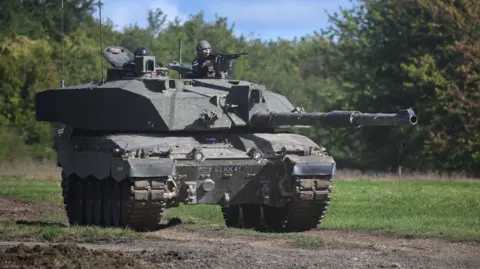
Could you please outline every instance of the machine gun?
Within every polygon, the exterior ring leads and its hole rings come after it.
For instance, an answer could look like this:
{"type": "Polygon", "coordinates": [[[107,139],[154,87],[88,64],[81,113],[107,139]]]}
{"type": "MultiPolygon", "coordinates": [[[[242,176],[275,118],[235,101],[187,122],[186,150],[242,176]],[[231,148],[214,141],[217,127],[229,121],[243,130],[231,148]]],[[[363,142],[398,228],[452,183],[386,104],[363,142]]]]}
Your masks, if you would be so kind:
{"type": "Polygon", "coordinates": [[[221,53],[212,53],[215,58],[214,67],[216,71],[216,78],[225,79],[228,74],[228,73],[232,66],[232,61],[237,59],[244,55],[245,55],[249,54],[247,52],[244,52],[240,53],[225,54],[221,53]]]}
{"type": "Polygon", "coordinates": [[[179,62],[171,62],[166,65],[166,67],[169,69],[176,71],[180,74],[182,78],[188,78],[186,79],[193,78],[193,70],[191,65],[184,64],[179,62]]]}
{"type": "Polygon", "coordinates": [[[240,53],[225,54],[221,53],[211,53],[214,55],[218,57],[219,58],[220,58],[237,59],[244,55],[245,55],[249,54],[247,52],[244,52],[240,53]]]}
{"type": "MultiPolygon", "coordinates": [[[[225,79],[228,73],[232,66],[232,61],[237,59],[244,55],[246,55],[249,53],[244,52],[242,53],[234,53],[230,54],[216,53],[212,53],[215,59],[214,62],[215,78],[220,79],[225,79]]],[[[183,63],[177,62],[172,62],[165,65],[169,69],[174,70],[181,74],[182,78],[194,78],[192,65],[187,65],[183,63]]]]}

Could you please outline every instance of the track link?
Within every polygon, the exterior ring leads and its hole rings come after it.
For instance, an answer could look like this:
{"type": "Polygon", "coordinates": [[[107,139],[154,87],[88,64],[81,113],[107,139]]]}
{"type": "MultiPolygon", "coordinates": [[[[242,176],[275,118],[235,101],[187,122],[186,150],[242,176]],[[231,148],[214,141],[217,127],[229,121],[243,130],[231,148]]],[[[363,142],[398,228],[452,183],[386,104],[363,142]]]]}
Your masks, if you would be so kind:
{"type": "Polygon", "coordinates": [[[166,205],[164,197],[165,185],[166,178],[129,178],[119,182],[115,181],[112,177],[101,180],[93,177],[81,178],[74,175],[66,177],[62,174],[62,191],[65,208],[70,225],[77,225],[88,226],[93,225],[107,227],[131,228],[140,231],[147,231],[157,229],[166,205]]]}
{"type": "Polygon", "coordinates": [[[325,217],[328,206],[331,200],[332,182],[332,176],[327,178],[302,178],[298,177],[294,178],[297,187],[298,193],[297,199],[293,201],[287,206],[286,215],[287,224],[285,228],[289,232],[297,232],[309,230],[317,228],[321,223],[325,217]]]}
{"type": "Polygon", "coordinates": [[[297,195],[286,207],[276,207],[264,205],[255,205],[251,204],[243,205],[233,205],[222,208],[223,217],[227,227],[252,229],[261,230],[267,230],[273,232],[299,232],[317,228],[325,217],[327,209],[331,199],[332,183],[332,176],[327,177],[320,177],[316,178],[312,177],[305,178],[297,177],[293,178],[293,182],[297,190],[297,195]]]}

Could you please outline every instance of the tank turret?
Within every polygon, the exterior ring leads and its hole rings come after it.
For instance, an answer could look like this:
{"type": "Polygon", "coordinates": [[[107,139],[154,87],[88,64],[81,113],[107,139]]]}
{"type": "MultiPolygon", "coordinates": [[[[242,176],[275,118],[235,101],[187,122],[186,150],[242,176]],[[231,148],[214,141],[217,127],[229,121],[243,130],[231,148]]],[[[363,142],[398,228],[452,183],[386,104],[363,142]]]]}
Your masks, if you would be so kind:
{"type": "MultiPolygon", "coordinates": [[[[113,45],[105,50],[105,56],[113,66],[105,83],[93,83],[46,90],[35,95],[37,121],[64,123],[54,139],[58,165],[62,170],[62,192],[67,215],[71,224],[117,227],[130,227],[137,230],[156,230],[165,209],[183,204],[208,204],[221,206],[227,227],[266,229],[276,232],[290,231],[295,232],[313,229],[324,219],[332,194],[332,182],[336,169],[335,159],[321,145],[309,138],[294,132],[293,127],[309,127],[328,128],[409,125],[417,124],[417,117],[411,108],[393,114],[377,113],[363,113],[356,111],[306,112],[295,106],[284,96],[253,82],[227,79],[221,75],[216,79],[174,78],[153,76],[161,67],[155,66],[155,59],[145,54],[132,58],[130,51],[113,45]]],[[[189,74],[189,66],[170,64],[170,69],[189,74]]],[[[228,70],[231,57],[225,55],[221,70],[228,70]]]]}
{"type": "Polygon", "coordinates": [[[44,91],[36,95],[36,120],[58,122],[84,130],[108,131],[143,132],[229,130],[247,127],[252,130],[273,130],[285,125],[289,126],[316,125],[337,128],[353,126],[364,126],[410,124],[416,124],[416,117],[413,110],[405,110],[395,114],[363,114],[357,111],[340,111],[307,113],[294,107],[284,96],[263,89],[258,85],[237,81],[202,79],[182,80],[166,79],[162,80],[139,79],[109,82],[103,85],[78,88],[69,87],[44,91]],[[135,112],[117,108],[133,107],[135,112]]]}

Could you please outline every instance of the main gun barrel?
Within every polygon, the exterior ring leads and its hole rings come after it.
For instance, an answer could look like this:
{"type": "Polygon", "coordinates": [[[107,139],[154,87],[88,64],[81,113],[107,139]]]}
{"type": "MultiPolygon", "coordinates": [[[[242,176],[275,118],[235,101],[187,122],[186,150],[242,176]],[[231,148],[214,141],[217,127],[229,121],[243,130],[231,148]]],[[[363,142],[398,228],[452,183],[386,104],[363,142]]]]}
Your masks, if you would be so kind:
{"type": "Polygon", "coordinates": [[[342,128],[354,126],[356,127],[367,126],[385,126],[408,125],[416,125],[418,120],[417,117],[412,109],[408,109],[404,110],[400,110],[398,113],[362,113],[358,111],[342,111],[320,112],[305,113],[291,112],[284,112],[280,113],[276,112],[258,112],[252,115],[250,121],[253,125],[275,127],[285,125],[326,125],[335,128],[342,128]]]}

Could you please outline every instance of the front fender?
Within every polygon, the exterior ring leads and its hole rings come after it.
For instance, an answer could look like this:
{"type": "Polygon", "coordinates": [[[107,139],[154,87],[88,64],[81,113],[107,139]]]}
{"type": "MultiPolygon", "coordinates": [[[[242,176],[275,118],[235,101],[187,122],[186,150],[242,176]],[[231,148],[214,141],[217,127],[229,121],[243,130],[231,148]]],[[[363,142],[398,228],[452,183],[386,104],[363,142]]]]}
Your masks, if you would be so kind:
{"type": "Polygon", "coordinates": [[[112,160],[111,172],[112,176],[115,180],[120,181],[127,177],[137,178],[140,177],[163,177],[171,175],[175,173],[175,165],[172,159],[164,158],[162,159],[139,159],[117,160],[112,160]]]}
{"type": "Polygon", "coordinates": [[[325,176],[334,175],[336,171],[336,163],[331,156],[306,156],[286,155],[285,159],[290,165],[290,169],[289,173],[293,176],[325,176]]]}

